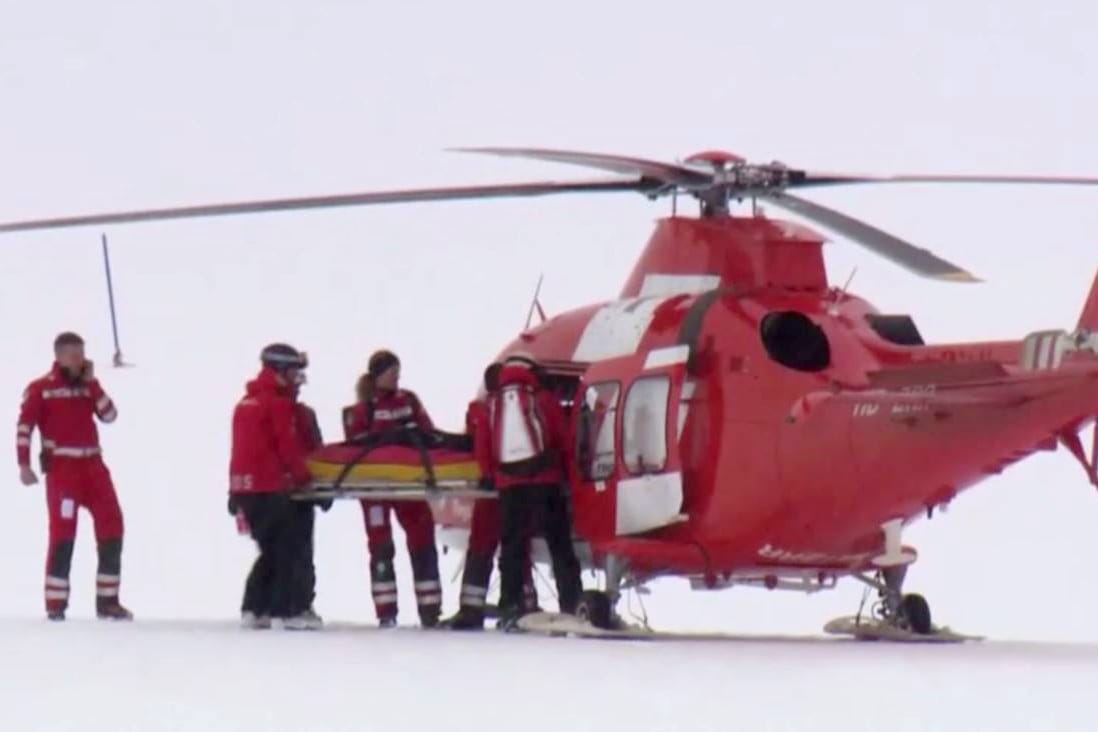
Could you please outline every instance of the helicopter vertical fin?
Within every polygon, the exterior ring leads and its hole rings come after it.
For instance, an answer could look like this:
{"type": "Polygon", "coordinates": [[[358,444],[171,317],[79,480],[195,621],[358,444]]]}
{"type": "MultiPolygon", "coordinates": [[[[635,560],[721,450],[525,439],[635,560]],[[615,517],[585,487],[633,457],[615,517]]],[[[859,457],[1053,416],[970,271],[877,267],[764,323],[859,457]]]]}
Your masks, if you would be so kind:
{"type": "Polygon", "coordinates": [[[1097,272],[1078,322],[1078,329],[1093,332],[1098,332],[1098,274],[1097,272]]]}

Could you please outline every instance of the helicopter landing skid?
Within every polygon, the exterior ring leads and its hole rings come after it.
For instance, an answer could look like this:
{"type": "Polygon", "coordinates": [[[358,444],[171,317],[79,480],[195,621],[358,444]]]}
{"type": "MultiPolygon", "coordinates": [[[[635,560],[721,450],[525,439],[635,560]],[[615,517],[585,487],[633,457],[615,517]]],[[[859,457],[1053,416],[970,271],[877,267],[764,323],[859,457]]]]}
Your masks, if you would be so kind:
{"type": "Polygon", "coordinates": [[[983,636],[974,636],[957,633],[946,627],[933,627],[929,633],[920,633],[890,622],[874,618],[854,616],[835,618],[824,626],[824,632],[830,635],[844,636],[863,641],[878,641],[912,643],[955,643],[984,640],[983,636]]]}
{"type": "Polygon", "coordinates": [[[881,569],[873,577],[859,572],[852,576],[868,586],[857,615],[837,618],[826,624],[824,629],[827,634],[848,636],[861,640],[880,640],[898,642],[959,642],[984,639],[982,637],[959,634],[944,626],[936,626],[932,623],[929,604],[923,596],[916,594],[903,594],[903,587],[908,566],[902,565],[881,569]],[[877,597],[867,614],[863,612],[869,593],[876,589],[877,597]]]}

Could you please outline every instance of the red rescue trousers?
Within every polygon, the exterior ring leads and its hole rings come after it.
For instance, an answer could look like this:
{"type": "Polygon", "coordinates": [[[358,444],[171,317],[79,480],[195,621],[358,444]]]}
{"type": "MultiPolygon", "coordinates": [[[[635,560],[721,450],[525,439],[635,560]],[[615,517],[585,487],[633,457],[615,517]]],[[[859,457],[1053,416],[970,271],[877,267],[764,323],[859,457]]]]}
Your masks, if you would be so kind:
{"type": "Polygon", "coordinates": [[[97,602],[117,601],[120,582],[121,546],[124,530],[123,517],[109,470],[98,455],[82,458],[52,457],[46,477],[46,492],[49,517],[49,543],[46,567],[45,596],[47,612],[62,611],[67,607],[69,596],[69,574],[78,521],[78,509],[83,508],[91,512],[99,551],[99,562],[97,578],[97,602]]]}
{"type": "Polygon", "coordinates": [[[370,562],[371,588],[378,619],[395,618],[397,611],[397,585],[393,561],[395,554],[390,517],[394,512],[405,534],[413,572],[414,585],[420,617],[427,625],[437,620],[441,606],[441,591],[433,516],[427,503],[420,501],[361,501],[367,534],[370,562]]]}

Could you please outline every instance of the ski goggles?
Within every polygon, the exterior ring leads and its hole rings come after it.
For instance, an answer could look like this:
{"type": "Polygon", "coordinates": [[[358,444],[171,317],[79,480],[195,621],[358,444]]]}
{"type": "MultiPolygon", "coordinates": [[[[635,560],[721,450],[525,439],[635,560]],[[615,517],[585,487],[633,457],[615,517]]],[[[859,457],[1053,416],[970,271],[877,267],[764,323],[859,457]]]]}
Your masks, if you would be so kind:
{"type": "Polygon", "coordinates": [[[263,353],[263,363],[279,371],[284,371],[293,369],[302,370],[306,369],[309,363],[307,354],[303,351],[296,354],[274,353],[263,353]]]}

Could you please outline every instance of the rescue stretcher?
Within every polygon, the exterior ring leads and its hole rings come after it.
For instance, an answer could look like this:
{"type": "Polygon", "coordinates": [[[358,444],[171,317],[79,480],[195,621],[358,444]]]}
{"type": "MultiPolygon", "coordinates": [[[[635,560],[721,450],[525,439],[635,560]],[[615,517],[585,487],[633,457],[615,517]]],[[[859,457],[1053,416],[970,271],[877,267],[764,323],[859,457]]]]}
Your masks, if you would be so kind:
{"type": "Polygon", "coordinates": [[[347,442],[325,445],[311,454],[306,461],[313,478],[312,489],[294,494],[295,500],[312,501],[326,501],[336,499],[411,500],[433,500],[445,497],[484,499],[496,499],[495,491],[480,489],[481,471],[473,453],[471,439],[467,436],[434,431],[429,432],[416,429],[401,429],[347,442]]]}

